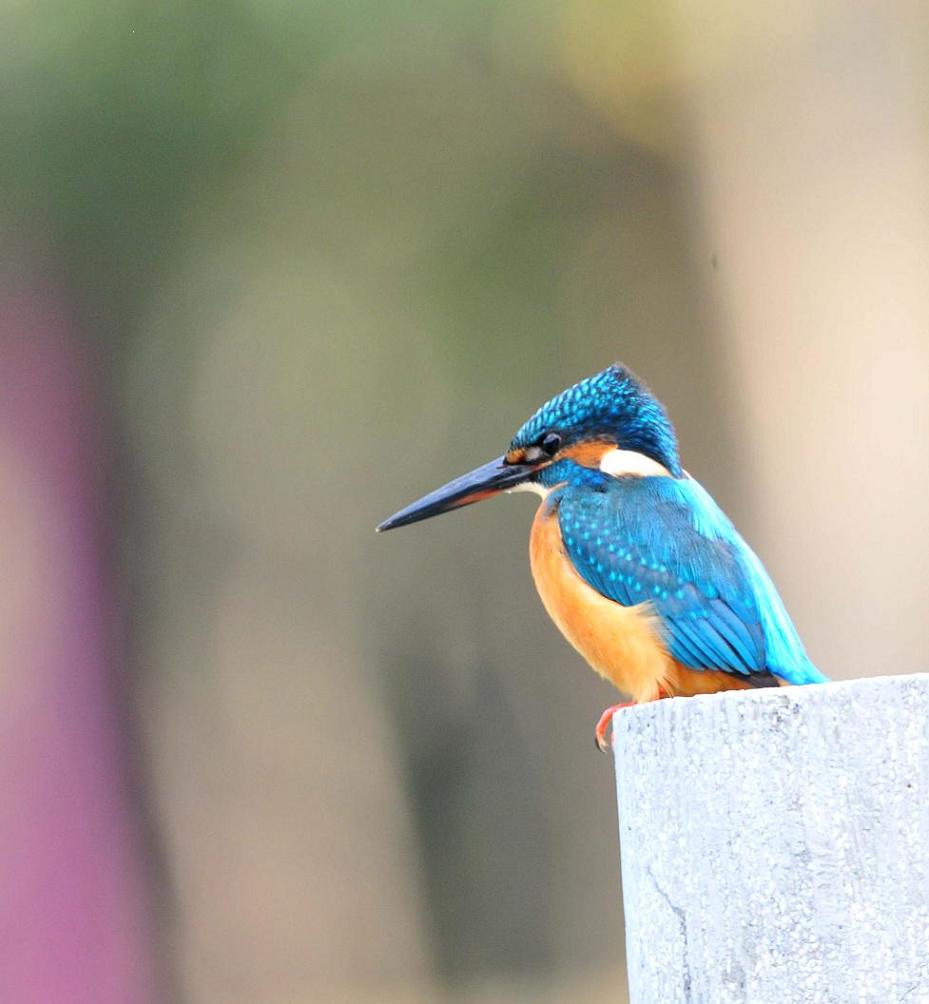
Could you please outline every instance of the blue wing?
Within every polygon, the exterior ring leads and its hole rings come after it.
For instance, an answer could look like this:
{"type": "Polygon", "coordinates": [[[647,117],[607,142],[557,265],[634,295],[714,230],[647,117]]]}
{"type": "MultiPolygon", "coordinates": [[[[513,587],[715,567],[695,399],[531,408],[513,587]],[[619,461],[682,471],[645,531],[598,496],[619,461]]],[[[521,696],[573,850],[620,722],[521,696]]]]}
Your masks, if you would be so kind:
{"type": "Polygon", "coordinates": [[[659,615],[668,649],[676,660],[694,669],[716,669],[744,675],[769,672],[796,684],[821,682],[826,679],[810,662],[774,586],[760,562],[705,490],[693,479],[651,478],[608,479],[599,489],[573,490],[570,485],[557,495],[559,525],[566,550],[578,573],[598,592],[627,607],[649,601],[659,615]]]}

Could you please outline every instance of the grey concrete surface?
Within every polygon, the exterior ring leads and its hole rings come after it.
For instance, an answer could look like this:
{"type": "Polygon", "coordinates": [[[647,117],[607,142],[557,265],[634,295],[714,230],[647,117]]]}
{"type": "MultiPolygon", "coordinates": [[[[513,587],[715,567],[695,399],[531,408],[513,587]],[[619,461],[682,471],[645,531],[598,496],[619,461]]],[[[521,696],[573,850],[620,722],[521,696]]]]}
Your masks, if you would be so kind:
{"type": "Polygon", "coordinates": [[[620,711],[613,720],[631,1004],[925,1004],[929,1001],[929,674],[856,680],[812,687],[739,692],[659,702],[620,711]]]}

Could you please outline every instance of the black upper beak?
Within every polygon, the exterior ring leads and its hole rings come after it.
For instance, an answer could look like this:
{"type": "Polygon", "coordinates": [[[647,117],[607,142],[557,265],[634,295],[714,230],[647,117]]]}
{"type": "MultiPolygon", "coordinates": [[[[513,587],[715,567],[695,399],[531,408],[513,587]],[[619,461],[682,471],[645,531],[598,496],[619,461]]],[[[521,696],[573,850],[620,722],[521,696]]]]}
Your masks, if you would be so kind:
{"type": "Polygon", "coordinates": [[[538,465],[506,464],[502,456],[451,481],[442,487],[397,512],[377,527],[378,532],[417,522],[470,504],[522,483],[537,469],[538,465]]]}

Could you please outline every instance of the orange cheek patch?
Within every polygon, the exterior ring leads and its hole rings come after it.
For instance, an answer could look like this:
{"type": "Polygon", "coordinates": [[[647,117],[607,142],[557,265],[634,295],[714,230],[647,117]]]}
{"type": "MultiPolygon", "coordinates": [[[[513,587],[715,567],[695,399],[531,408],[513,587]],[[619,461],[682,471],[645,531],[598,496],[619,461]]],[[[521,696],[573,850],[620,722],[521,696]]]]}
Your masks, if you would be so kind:
{"type": "Polygon", "coordinates": [[[583,466],[591,468],[599,468],[601,460],[606,453],[615,448],[616,444],[606,441],[588,441],[571,445],[560,452],[559,458],[568,458],[583,466]]]}

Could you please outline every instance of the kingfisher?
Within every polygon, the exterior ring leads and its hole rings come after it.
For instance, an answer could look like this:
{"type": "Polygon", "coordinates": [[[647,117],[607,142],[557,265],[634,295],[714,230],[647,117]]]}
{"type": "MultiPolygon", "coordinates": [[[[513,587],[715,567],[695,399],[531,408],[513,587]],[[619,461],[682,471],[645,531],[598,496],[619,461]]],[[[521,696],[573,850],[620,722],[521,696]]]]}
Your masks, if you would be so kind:
{"type": "Polygon", "coordinates": [[[594,670],[630,699],[603,711],[594,735],[599,749],[608,749],[607,733],[614,711],[634,704],[726,690],[821,683],[828,679],[812,664],[764,566],[706,490],[681,467],[676,433],[663,405],[631,370],[618,363],[552,397],[517,431],[505,453],[405,507],[377,527],[379,532],[423,520],[505,492],[529,491],[542,496],[530,531],[530,567],[543,605],[558,629],[594,670]]]}

